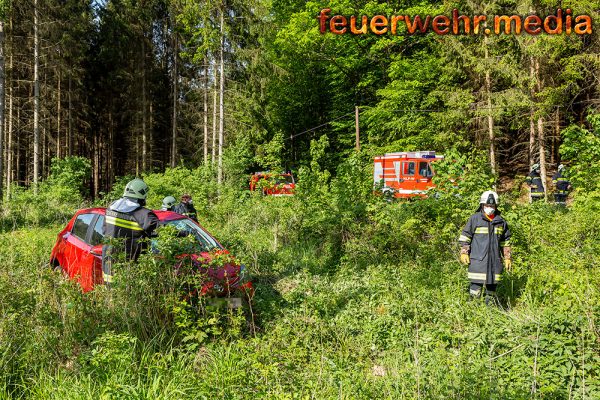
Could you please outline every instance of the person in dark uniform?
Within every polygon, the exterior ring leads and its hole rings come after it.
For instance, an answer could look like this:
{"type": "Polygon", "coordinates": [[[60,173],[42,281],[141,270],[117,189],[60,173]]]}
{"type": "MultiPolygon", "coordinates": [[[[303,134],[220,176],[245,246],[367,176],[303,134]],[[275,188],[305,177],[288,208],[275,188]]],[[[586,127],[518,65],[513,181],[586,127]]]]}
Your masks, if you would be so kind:
{"type": "Polygon", "coordinates": [[[531,173],[526,177],[526,182],[530,188],[530,202],[533,202],[544,199],[545,193],[543,183],[540,174],[540,165],[536,163],[531,168],[531,173]]]}
{"type": "Polygon", "coordinates": [[[151,237],[159,223],[158,217],[150,210],[144,207],[149,189],[145,182],[140,179],[134,179],[127,184],[123,197],[111,204],[106,210],[104,225],[104,231],[106,239],[120,239],[119,243],[114,244],[110,243],[103,245],[102,264],[104,282],[110,284],[113,278],[112,265],[114,253],[124,251],[126,261],[136,261],[142,252],[146,249],[147,243],[143,239],[151,237]]]}
{"type": "Polygon", "coordinates": [[[197,212],[193,204],[193,201],[191,195],[186,193],[186,194],[182,195],[181,199],[181,203],[180,203],[173,208],[173,211],[179,214],[184,215],[188,217],[197,222],[198,221],[197,216],[197,212]]]}
{"type": "Polygon", "coordinates": [[[553,175],[552,181],[555,186],[555,191],[554,195],[555,199],[555,203],[561,205],[566,205],[566,200],[568,196],[569,191],[571,188],[571,184],[569,180],[564,176],[565,172],[565,168],[563,164],[559,164],[557,173],[553,175]]]}
{"type": "Polygon", "coordinates": [[[470,281],[470,287],[469,292],[472,298],[480,298],[485,287],[485,298],[486,304],[496,300],[495,292],[503,270],[511,271],[512,263],[510,243],[511,234],[506,221],[502,218],[498,209],[499,198],[496,192],[486,191],[481,195],[479,207],[476,212],[470,217],[459,238],[459,242],[461,246],[460,255],[461,262],[468,265],[468,277],[470,281]]]}

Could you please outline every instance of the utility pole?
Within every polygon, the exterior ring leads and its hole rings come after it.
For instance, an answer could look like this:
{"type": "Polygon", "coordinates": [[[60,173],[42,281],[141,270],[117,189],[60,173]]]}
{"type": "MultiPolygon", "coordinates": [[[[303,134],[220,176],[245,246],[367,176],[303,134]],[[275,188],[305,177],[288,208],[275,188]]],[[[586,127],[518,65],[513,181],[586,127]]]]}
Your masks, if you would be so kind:
{"type": "Polygon", "coordinates": [[[356,142],[356,151],[360,151],[360,138],[359,119],[359,107],[357,106],[355,106],[355,122],[356,142]]]}

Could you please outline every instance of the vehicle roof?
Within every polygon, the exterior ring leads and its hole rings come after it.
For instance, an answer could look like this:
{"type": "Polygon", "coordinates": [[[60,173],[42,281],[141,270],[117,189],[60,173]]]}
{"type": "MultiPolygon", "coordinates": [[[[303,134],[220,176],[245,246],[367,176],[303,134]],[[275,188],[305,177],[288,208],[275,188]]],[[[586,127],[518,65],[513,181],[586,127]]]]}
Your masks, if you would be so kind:
{"type": "MultiPolygon", "coordinates": [[[[182,219],[185,219],[186,217],[171,211],[152,210],[157,216],[160,221],[163,222],[182,219]]],[[[78,215],[91,213],[96,214],[105,215],[106,209],[105,207],[96,207],[94,208],[88,208],[79,210],[75,213],[76,217],[78,215]]]]}

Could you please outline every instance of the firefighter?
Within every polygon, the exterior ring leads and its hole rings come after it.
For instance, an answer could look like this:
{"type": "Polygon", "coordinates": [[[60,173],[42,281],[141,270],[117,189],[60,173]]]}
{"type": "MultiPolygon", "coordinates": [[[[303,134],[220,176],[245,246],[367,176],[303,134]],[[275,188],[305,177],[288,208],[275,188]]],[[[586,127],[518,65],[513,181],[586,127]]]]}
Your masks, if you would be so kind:
{"type": "Polygon", "coordinates": [[[566,205],[566,201],[569,191],[571,187],[570,181],[564,176],[564,172],[565,168],[563,164],[559,164],[557,173],[553,175],[552,181],[556,189],[554,195],[555,199],[555,203],[561,205],[566,205]]]}
{"type": "Polygon", "coordinates": [[[186,193],[186,194],[182,195],[181,199],[181,203],[180,203],[173,208],[173,211],[179,214],[184,215],[188,217],[197,222],[197,212],[193,204],[193,201],[191,195],[186,193]]]}
{"type": "Polygon", "coordinates": [[[530,188],[530,202],[534,202],[543,199],[545,194],[543,185],[542,180],[540,176],[540,165],[536,163],[531,168],[531,173],[526,177],[526,182],[530,188]]]}
{"type": "Polygon", "coordinates": [[[173,209],[176,203],[176,199],[172,196],[168,196],[163,199],[162,204],[161,211],[173,211],[173,209]]]}
{"type": "Polygon", "coordinates": [[[123,197],[111,204],[106,211],[104,226],[105,237],[123,240],[120,244],[104,244],[103,249],[102,265],[104,282],[110,284],[112,281],[113,275],[111,270],[113,257],[116,251],[124,251],[126,261],[136,261],[141,253],[146,247],[146,243],[143,239],[151,237],[159,223],[158,217],[150,210],[144,207],[149,189],[145,182],[140,179],[134,179],[127,184],[124,191],[123,197]]]}
{"type": "Polygon", "coordinates": [[[469,292],[472,298],[480,298],[485,286],[485,298],[486,304],[496,300],[495,291],[503,269],[510,271],[512,264],[510,242],[511,234],[506,221],[502,218],[498,209],[499,198],[496,192],[486,191],[481,195],[477,212],[470,217],[459,238],[459,242],[461,246],[460,255],[460,261],[468,266],[468,277],[470,281],[470,288],[469,292]]]}

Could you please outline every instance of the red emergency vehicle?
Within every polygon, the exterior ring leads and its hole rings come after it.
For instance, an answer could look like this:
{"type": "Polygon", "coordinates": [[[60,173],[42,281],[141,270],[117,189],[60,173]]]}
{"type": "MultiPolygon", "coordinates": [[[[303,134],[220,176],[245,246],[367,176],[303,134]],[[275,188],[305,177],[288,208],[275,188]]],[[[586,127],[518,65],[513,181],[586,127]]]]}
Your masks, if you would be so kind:
{"type": "Polygon", "coordinates": [[[413,152],[401,152],[387,153],[382,156],[378,156],[374,158],[374,185],[382,185],[381,189],[383,193],[397,198],[426,197],[427,190],[435,186],[432,182],[432,178],[434,174],[431,163],[444,158],[440,155],[436,155],[434,151],[417,151],[413,152]]]}
{"type": "Polygon", "coordinates": [[[295,181],[291,172],[281,173],[274,173],[266,171],[267,172],[257,172],[250,176],[250,190],[253,191],[261,189],[264,195],[279,196],[292,196],[295,188],[295,181]]]}

